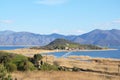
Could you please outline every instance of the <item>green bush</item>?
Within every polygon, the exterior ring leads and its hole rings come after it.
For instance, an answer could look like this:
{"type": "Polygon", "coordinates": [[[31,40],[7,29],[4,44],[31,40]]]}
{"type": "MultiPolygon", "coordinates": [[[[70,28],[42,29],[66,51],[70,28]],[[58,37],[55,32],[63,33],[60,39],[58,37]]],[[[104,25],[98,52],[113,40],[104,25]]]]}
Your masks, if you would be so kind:
{"type": "Polygon", "coordinates": [[[7,70],[9,71],[7,72],[12,72],[17,70],[17,66],[13,63],[8,63],[5,65],[7,70]]]}
{"type": "Polygon", "coordinates": [[[32,63],[27,60],[20,62],[18,66],[18,70],[25,71],[31,71],[36,69],[32,63]]]}
{"type": "Polygon", "coordinates": [[[18,54],[17,54],[12,58],[11,62],[17,65],[18,66],[20,62],[27,60],[29,59],[25,56],[18,54]]]}
{"type": "Polygon", "coordinates": [[[40,69],[46,71],[54,70],[58,70],[58,66],[54,65],[51,65],[47,63],[44,63],[43,66],[42,64],[40,69]]]}
{"type": "Polygon", "coordinates": [[[14,54],[12,54],[2,51],[0,51],[0,63],[4,64],[4,65],[11,61],[12,57],[13,59],[14,54]]]}
{"type": "Polygon", "coordinates": [[[34,57],[34,61],[36,62],[42,59],[42,55],[40,54],[35,54],[34,57]]]}
{"type": "Polygon", "coordinates": [[[33,64],[28,60],[28,58],[22,55],[18,54],[9,53],[1,51],[0,52],[0,63],[4,65],[6,67],[7,71],[12,72],[16,70],[26,71],[29,70],[34,70],[35,68],[33,64]]]}
{"type": "Polygon", "coordinates": [[[11,75],[8,75],[6,68],[2,65],[0,63],[0,80],[12,80],[12,79],[11,75]]]}
{"type": "Polygon", "coordinates": [[[2,80],[4,77],[5,79],[5,77],[7,73],[7,72],[6,68],[2,65],[0,63],[0,80],[2,80]]]}
{"type": "Polygon", "coordinates": [[[13,80],[11,75],[9,75],[3,80],[13,80]]]}

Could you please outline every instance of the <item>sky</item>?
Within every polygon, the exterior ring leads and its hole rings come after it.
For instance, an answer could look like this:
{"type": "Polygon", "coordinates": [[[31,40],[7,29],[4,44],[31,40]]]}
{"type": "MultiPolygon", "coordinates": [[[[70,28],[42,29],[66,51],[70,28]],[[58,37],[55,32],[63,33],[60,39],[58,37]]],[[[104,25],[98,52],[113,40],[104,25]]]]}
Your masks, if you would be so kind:
{"type": "Polygon", "coordinates": [[[20,32],[20,31],[24,31],[42,34],[46,34],[57,33],[68,35],[79,35],[90,31],[96,29],[108,30],[113,29],[120,29],[120,0],[0,0],[0,31],[9,30],[20,32]]]}

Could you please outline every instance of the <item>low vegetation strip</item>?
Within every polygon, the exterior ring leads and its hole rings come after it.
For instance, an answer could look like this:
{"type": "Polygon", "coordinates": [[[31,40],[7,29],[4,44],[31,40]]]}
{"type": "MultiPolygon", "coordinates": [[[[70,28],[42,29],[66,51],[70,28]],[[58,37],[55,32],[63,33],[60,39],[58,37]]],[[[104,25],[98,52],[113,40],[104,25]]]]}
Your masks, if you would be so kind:
{"type": "MultiPolygon", "coordinates": [[[[42,57],[40,54],[36,54],[31,58],[32,57],[27,57],[19,54],[15,54],[2,51],[0,51],[0,80],[6,80],[6,74],[10,72],[19,71],[27,71],[40,70],[44,70],[44,71],[48,70],[46,71],[51,70],[58,70],[58,67],[54,65],[51,65],[47,63],[45,63],[41,61],[42,57]]],[[[10,80],[12,80],[11,78],[10,80]]]]}

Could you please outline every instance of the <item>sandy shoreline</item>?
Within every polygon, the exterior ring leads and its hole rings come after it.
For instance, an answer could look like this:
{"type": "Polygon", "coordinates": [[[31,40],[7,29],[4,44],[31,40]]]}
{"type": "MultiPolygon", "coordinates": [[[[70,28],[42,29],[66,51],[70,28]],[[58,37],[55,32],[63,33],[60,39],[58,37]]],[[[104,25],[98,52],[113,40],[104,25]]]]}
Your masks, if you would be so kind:
{"type": "Polygon", "coordinates": [[[34,49],[22,48],[24,49],[20,49],[10,50],[0,50],[1,51],[3,51],[11,53],[19,54],[29,57],[33,57],[34,54],[40,54],[45,53],[56,52],[56,50],[38,50],[34,49]]]}
{"type": "Polygon", "coordinates": [[[49,53],[54,52],[85,52],[92,51],[90,52],[95,51],[106,51],[119,50],[117,49],[109,49],[95,50],[48,50],[36,49],[22,48],[22,49],[8,50],[0,50],[0,51],[4,51],[12,53],[21,54],[26,56],[31,57],[35,54],[49,53]]]}
{"type": "Polygon", "coordinates": [[[119,50],[117,49],[102,49],[100,50],[58,50],[58,52],[63,52],[61,51],[65,52],[63,51],[68,52],[83,52],[92,51],[90,52],[95,51],[108,51],[119,50]]]}

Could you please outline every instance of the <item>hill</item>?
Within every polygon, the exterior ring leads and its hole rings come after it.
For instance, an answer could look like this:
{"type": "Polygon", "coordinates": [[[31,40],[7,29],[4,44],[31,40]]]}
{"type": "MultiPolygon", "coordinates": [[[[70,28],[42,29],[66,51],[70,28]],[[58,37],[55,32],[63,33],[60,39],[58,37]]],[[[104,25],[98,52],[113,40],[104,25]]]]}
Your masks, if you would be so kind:
{"type": "MultiPolygon", "coordinates": [[[[61,39],[57,39],[53,41],[49,44],[43,47],[40,47],[40,48],[49,50],[59,49],[62,50],[78,50],[91,49],[89,50],[94,49],[102,49],[102,48],[97,46],[91,45],[83,45],[69,41],[70,40],[61,39]]],[[[34,48],[35,48],[35,47],[34,46],[34,48]]],[[[39,48],[38,48],[38,49],[39,49],[39,48]]]]}
{"type": "Polygon", "coordinates": [[[103,46],[119,46],[120,44],[120,30],[115,29],[109,30],[101,30],[98,29],[94,30],[90,32],[80,35],[77,36],[75,35],[70,36],[70,35],[67,36],[59,34],[53,33],[55,34],[45,35],[38,34],[27,32],[22,32],[6,31],[0,31],[0,45],[36,45],[43,46],[48,44],[56,39],[61,38],[77,43],[84,44],[91,44],[103,46]]]}

